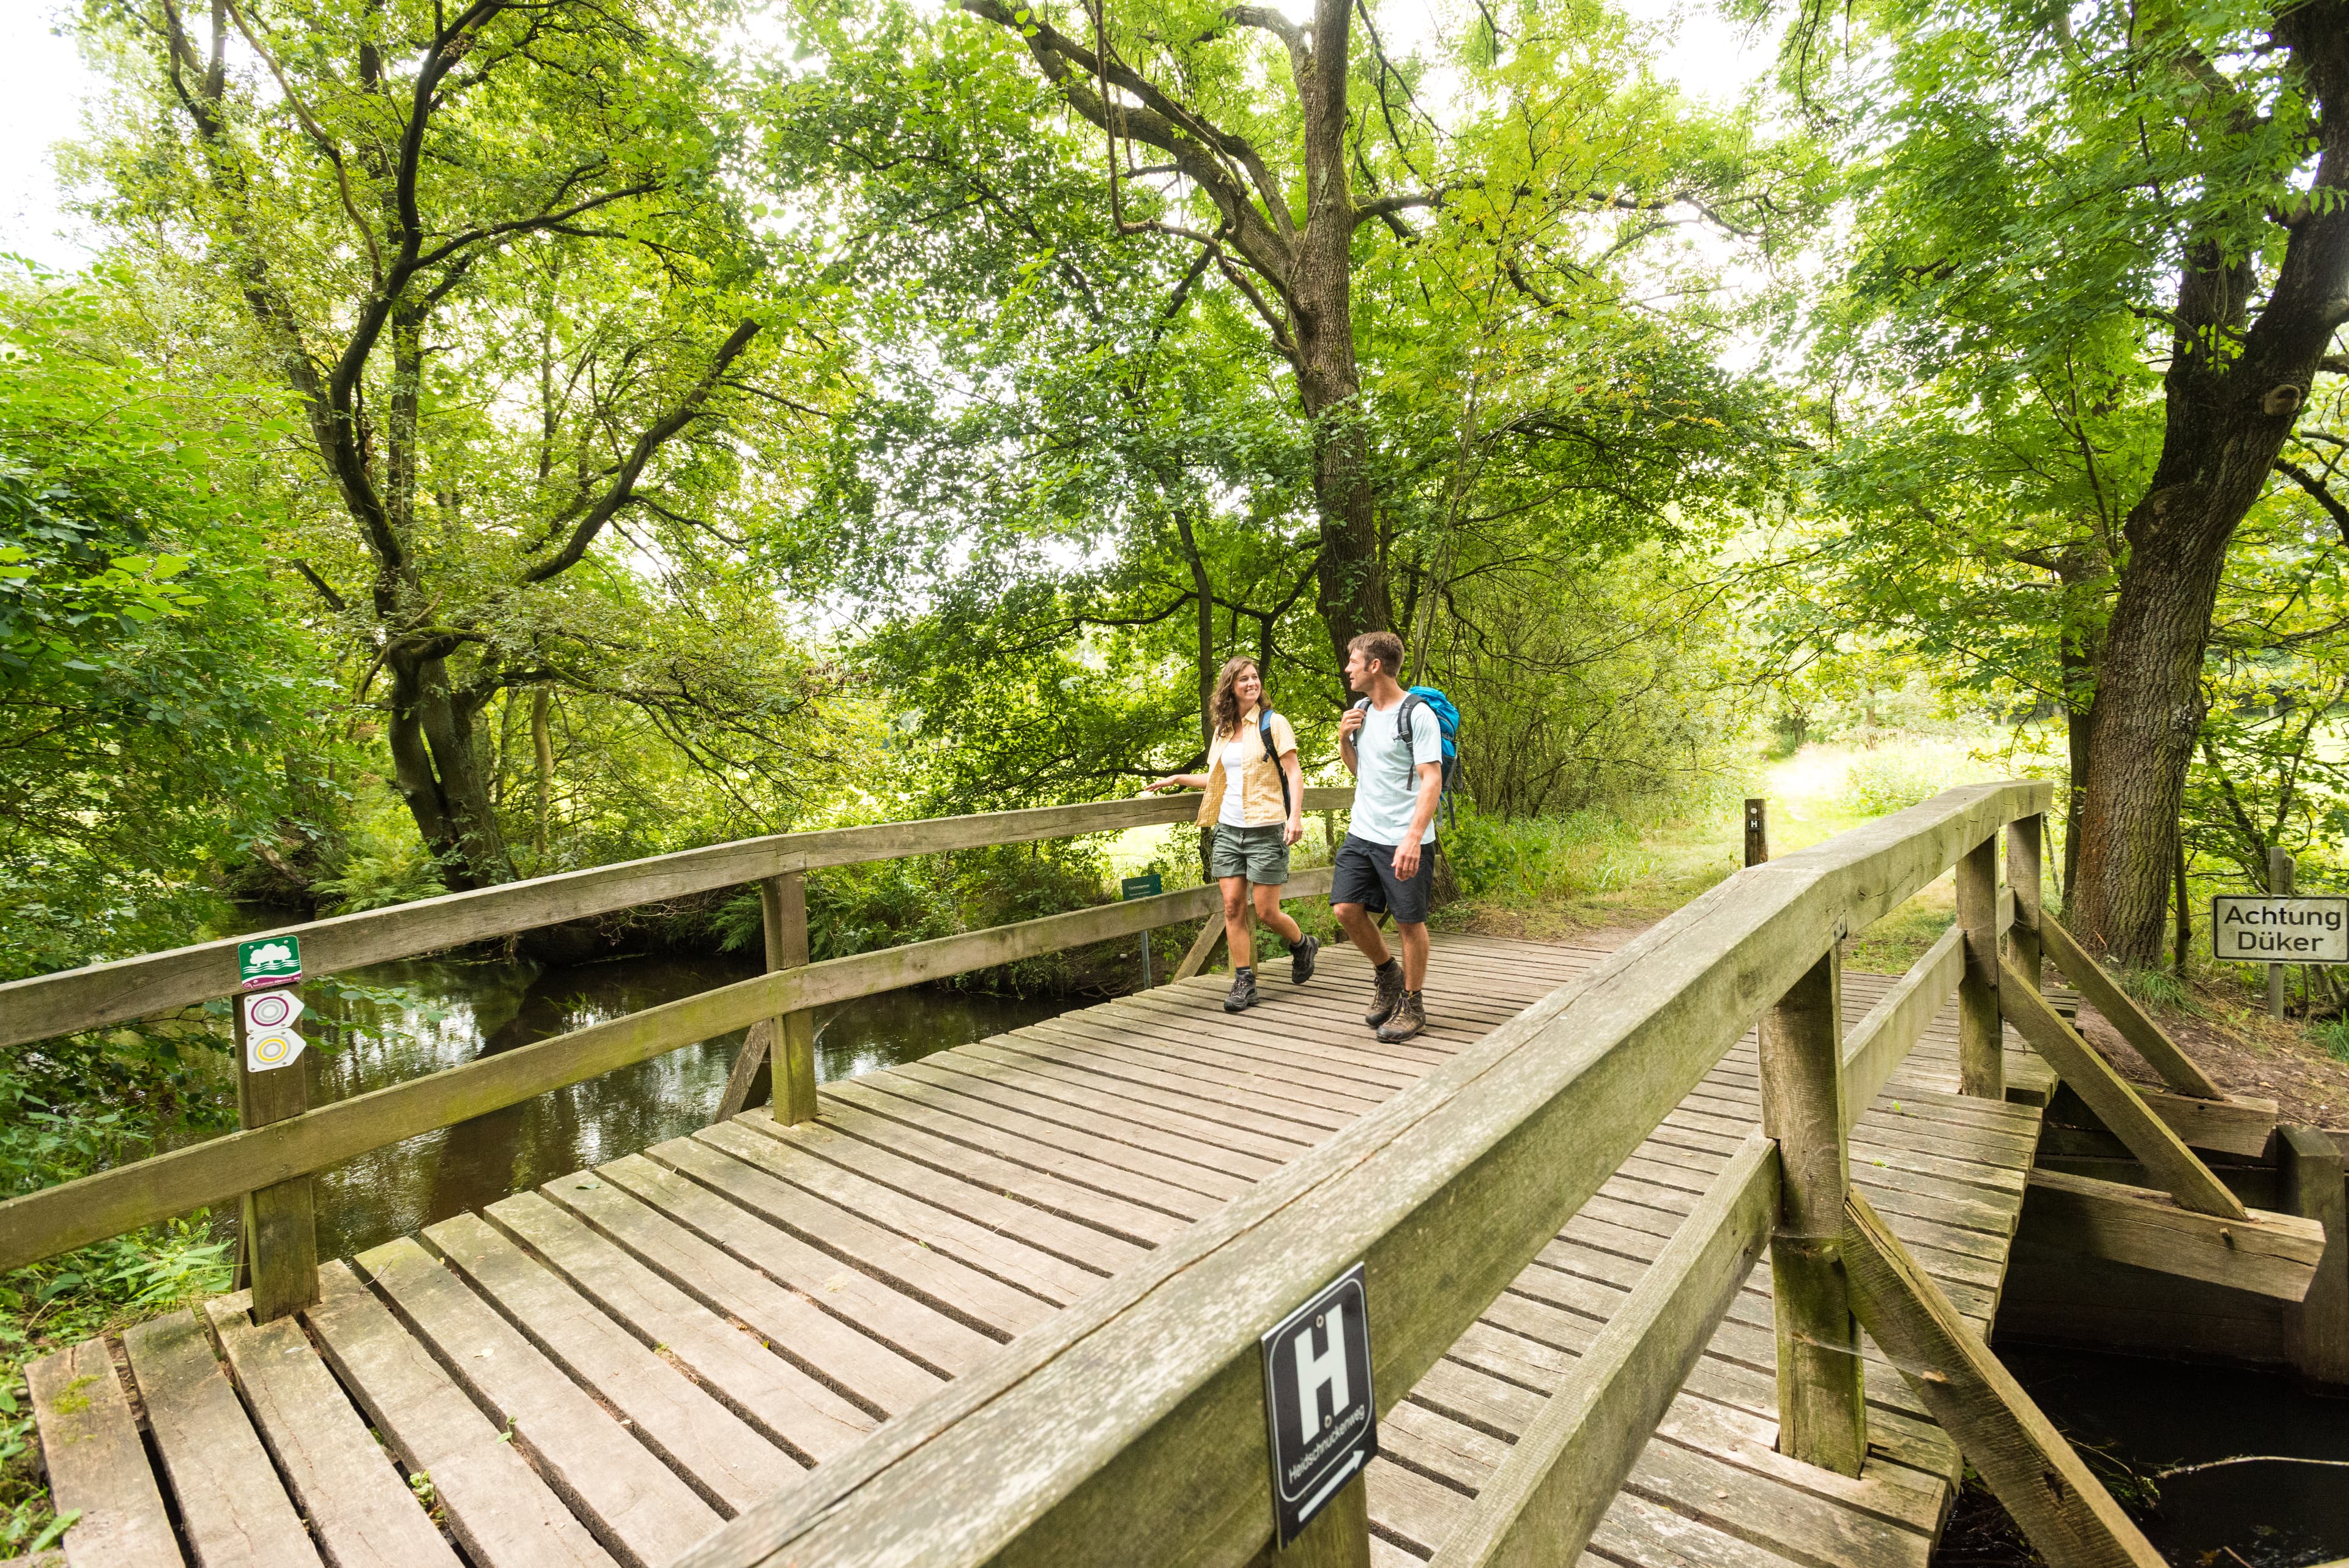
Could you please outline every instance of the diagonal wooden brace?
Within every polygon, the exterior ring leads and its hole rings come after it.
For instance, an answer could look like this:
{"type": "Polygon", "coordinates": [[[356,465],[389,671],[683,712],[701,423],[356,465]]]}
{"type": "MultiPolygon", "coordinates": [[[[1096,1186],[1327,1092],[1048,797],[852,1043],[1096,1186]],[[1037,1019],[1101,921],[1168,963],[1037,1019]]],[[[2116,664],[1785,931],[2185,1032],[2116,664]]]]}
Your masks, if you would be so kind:
{"type": "Polygon", "coordinates": [[[2043,912],[2037,923],[2045,953],[2084,997],[2110,1022],[2173,1091],[2202,1100],[2224,1100],[2229,1097],[2198,1064],[2178,1048],[2059,923],[2043,912]]]}
{"type": "Polygon", "coordinates": [[[2006,961],[1999,994],[2002,1013],[2116,1137],[2145,1165],[2150,1179],[2188,1210],[2235,1220],[2246,1219],[2249,1210],[2137,1093],[2006,961]]]}
{"type": "Polygon", "coordinates": [[[2052,1568],[2165,1568],[2163,1559],[2080,1458],[1856,1190],[1847,1197],[1844,1260],[1855,1309],[1868,1333],[1891,1359],[2052,1568]]]}

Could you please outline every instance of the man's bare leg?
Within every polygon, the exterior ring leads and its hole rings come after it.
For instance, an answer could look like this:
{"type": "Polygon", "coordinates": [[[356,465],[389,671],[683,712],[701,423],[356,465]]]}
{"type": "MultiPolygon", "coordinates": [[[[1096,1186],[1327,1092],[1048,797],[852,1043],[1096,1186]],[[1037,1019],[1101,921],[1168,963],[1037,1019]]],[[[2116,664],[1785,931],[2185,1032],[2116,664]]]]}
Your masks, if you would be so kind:
{"type": "Polygon", "coordinates": [[[1397,926],[1407,992],[1417,992],[1423,989],[1430,951],[1428,928],[1424,922],[1405,924],[1399,922],[1397,926]]]}
{"type": "Polygon", "coordinates": [[[1350,940],[1376,968],[1389,962],[1391,955],[1375,919],[1360,903],[1339,903],[1332,906],[1336,919],[1350,940]]]}

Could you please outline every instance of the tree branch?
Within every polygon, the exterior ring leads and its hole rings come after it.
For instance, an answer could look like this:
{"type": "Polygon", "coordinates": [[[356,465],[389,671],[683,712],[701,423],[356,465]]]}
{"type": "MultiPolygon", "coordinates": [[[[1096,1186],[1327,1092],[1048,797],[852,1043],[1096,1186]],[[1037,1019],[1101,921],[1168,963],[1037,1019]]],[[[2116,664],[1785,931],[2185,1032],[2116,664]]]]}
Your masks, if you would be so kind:
{"type": "Polygon", "coordinates": [[[719,348],[709,369],[668,415],[642,432],[605,493],[582,517],[559,552],[526,570],[520,580],[526,585],[544,581],[575,566],[600,532],[621,509],[635,500],[634,488],[643,470],[659,448],[698,417],[710,394],[759,331],[759,323],[747,321],[739,325],[719,348]]]}

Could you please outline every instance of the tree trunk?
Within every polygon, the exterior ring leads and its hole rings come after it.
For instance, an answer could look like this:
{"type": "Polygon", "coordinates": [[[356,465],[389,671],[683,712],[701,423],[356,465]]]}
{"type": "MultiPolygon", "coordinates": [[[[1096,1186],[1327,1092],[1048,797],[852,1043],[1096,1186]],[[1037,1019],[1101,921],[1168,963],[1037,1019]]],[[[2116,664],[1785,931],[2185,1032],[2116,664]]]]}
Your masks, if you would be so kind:
{"type": "Polygon", "coordinates": [[[535,814],[533,845],[536,854],[542,857],[546,854],[551,811],[554,763],[549,720],[551,685],[542,682],[533,689],[530,720],[535,767],[535,814]]]}
{"type": "Polygon", "coordinates": [[[1195,672],[1203,754],[1211,758],[1215,741],[1214,721],[1209,711],[1217,672],[1213,624],[1214,598],[1212,582],[1197,545],[1188,499],[1169,495],[1178,536],[1193,580],[1196,618],[1195,672]]]}
{"type": "Polygon", "coordinates": [[[427,846],[441,863],[443,879],[456,891],[511,881],[515,873],[492,805],[473,722],[476,710],[462,703],[451,686],[443,657],[397,656],[387,661],[393,676],[388,737],[397,784],[427,846]]]}
{"type": "MultiPolygon", "coordinates": [[[[2124,525],[2130,549],[2106,639],[2093,708],[2077,883],[2072,910],[2076,933],[2127,964],[2157,966],[2163,957],[2167,898],[2173,877],[2184,788],[2206,707],[2200,679],[2212,615],[2230,543],[2242,518],[2259,497],[2292,426],[2298,401],[2267,395],[2292,374],[2262,354],[2256,329],[2244,358],[2222,372],[2181,348],[2169,373],[2164,451],[2151,484],[2124,525]]],[[[2304,389],[2324,345],[2321,337],[2302,354],[2297,386],[2304,389]]],[[[2188,281],[2228,287],[2216,267],[2188,281]]]]}
{"type": "Polygon", "coordinates": [[[1296,241],[1296,264],[1288,283],[1300,400],[1314,427],[1314,488],[1320,521],[1316,602],[1341,667],[1351,638],[1364,632],[1392,629],[1393,619],[1379,544],[1367,432],[1361,421],[1360,382],[1350,312],[1351,244],[1356,215],[1347,175],[1349,0],[1317,0],[1309,64],[1300,82],[1306,160],[1307,220],[1296,241]]]}

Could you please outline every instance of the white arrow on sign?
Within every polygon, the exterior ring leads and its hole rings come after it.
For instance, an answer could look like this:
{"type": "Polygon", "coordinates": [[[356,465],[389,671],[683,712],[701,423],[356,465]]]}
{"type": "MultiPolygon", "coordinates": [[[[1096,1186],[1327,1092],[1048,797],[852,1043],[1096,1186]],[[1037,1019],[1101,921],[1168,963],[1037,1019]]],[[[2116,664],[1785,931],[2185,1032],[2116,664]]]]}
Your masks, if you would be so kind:
{"type": "Polygon", "coordinates": [[[306,1044],[292,1025],[305,1010],[301,1000],[290,990],[281,989],[246,994],[241,998],[245,1033],[246,1061],[249,1070],[263,1071],[286,1066],[297,1059],[306,1044]]]}

